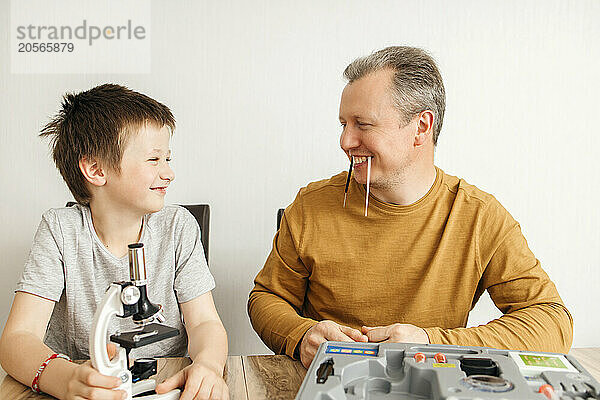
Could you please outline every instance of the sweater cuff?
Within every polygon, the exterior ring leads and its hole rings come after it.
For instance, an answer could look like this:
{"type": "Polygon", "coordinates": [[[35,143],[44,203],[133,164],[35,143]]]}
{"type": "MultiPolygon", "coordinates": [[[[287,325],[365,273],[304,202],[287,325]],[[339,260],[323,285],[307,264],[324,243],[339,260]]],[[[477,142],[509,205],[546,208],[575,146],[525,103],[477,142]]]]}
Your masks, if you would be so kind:
{"type": "Polygon", "coordinates": [[[429,343],[432,344],[445,344],[442,338],[442,336],[440,332],[440,328],[435,327],[431,327],[429,328],[423,328],[423,329],[426,333],[429,339],[429,343]]]}
{"type": "Polygon", "coordinates": [[[285,350],[285,354],[294,359],[299,359],[299,345],[305,334],[308,330],[319,322],[314,320],[309,319],[305,319],[305,321],[297,327],[288,335],[286,339],[285,350]],[[298,353],[295,351],[298,347],[298,353]]]}

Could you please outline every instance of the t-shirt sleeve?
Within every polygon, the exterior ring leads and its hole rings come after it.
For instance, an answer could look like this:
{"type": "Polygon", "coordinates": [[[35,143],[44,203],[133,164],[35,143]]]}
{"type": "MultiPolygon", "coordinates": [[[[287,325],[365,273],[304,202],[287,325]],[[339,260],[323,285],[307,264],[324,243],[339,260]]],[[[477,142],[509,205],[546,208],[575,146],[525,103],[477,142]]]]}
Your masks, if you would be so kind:
{"type": "Polygon", "coordinates": [[[31,250],[25,265],[23,273],[20,280],[17,284],[16,291],[20,291],[30,293],[54,301],[58,301],[64,289],[65,285],[63,255],[62,251],[63,245],[61,227],[57,216],[51,209],[42,215],[42,219],[36,232],[31,250]]]}
{"type": "Polygon", "coordinates": [[[201,232],[198,224],[194,217],[185,208],[181,208],[178,212],[178,225],[175,234],[176,245],[175,250],[175,258],[176,266],[174,286],[178,302],[183,303],[191,300],[211,290],[215,287],[215,281],[208,267],[201,240],[201,232]]]}

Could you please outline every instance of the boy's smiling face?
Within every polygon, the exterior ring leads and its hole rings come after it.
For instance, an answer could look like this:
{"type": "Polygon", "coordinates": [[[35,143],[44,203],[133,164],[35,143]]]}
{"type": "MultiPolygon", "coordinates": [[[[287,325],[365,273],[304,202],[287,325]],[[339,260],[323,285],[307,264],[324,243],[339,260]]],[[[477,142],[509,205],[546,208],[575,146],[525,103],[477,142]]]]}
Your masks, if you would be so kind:
{"type": "Polygon", "coordinates": [[[106,171],[106,177],[105,192],[109,199],[121,208],[142,214],[150,213],[158,211],[164,206],[164,198],[168,186],[174,179],[174,173],[169,164],[171,153],[169,147],[170,133],[166,125],[159,129],[155,124],[149,123],[140,128],[137,133],[132,133],[127,140],[120,166],[121,171],[106,171]]]}

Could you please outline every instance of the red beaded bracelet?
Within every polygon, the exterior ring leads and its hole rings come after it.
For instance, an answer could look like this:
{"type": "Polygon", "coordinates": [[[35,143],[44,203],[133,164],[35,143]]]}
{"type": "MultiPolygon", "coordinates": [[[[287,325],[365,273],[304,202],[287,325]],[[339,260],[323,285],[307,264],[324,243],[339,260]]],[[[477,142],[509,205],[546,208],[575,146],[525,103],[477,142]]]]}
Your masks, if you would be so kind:
{"type": "Polygon", "coordinates": [[[32,390],[37,393],[41,393],[41,391],[39,387],[39,378],[41,374],[47,366],[51,360],[52,360],[56,358],[61,358],[71,362],[71,359],[67,356],[63,354],[61,354],[55,353],[46,359],[41,365],[38,369],[34,378],[31,385],[32,390]]]}

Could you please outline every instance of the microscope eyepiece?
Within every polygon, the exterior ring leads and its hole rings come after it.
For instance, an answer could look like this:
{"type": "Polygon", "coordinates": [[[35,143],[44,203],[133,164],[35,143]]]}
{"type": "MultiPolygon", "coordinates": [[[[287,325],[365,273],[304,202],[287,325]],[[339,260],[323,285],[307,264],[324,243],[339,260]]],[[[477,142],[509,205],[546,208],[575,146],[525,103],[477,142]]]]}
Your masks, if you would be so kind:
{"type": "Polygon", "coordinates": [[[164,322],[164,318],[161,311],[161,306],[153,304],[148,298],[146,285],[147,281],[144,246],[143,243],[133,243],[128,246],[130,277],[131,283],[139,289],[139,298],[137,301],[137,307],[138,311],[133,315],[133,321],[137,324],[144,324],[156,320],[160,322],[164,322]]]}
{"type": "Polygon", "coordinates": [[[146,277],[145,256],[144,247],[143,243],[134,243],[128,245],[129,264],[130,274],[130,279],[133,284],[137,286],[144,285],[146,284],[146,277]]]}

